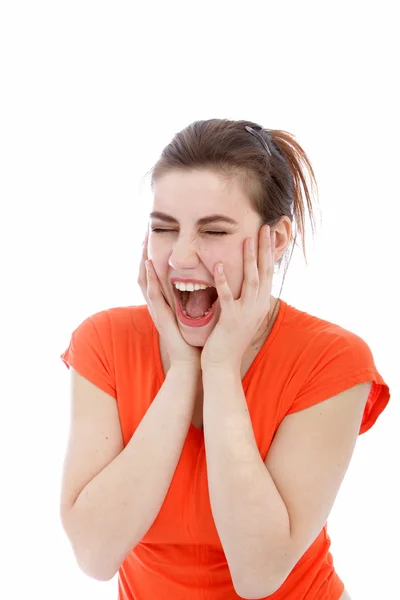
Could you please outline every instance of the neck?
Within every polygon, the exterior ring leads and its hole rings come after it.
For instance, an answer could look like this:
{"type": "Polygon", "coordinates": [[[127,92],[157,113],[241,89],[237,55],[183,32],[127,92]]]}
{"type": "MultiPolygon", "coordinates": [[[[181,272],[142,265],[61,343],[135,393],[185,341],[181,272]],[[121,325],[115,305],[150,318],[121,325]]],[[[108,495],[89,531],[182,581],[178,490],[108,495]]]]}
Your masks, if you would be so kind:
{"type": "Polygon", "coordinates": [[[276,320],[277,315],[279,311],[280,301],[278,298],[271,296],[271,307],[268,313],[255,336],[254,337],[250,345],[251,348],[259,349],[264,344],[270,333],[273,327],[276,320]]]}

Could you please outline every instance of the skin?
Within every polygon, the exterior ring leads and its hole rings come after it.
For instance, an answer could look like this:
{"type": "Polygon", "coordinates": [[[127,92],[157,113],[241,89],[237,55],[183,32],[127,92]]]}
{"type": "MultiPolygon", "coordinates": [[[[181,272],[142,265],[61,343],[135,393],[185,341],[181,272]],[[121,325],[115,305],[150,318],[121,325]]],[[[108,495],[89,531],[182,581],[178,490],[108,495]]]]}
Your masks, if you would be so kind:
{"type": "MultiPolygon", "coordinates": [[[[262,224],[258,213],[253,210],[248,199],[234,180],[227,183],[215,173],[209,170],[197,170],[184,172],[171,171],[157,181],[154,187],[154,200],[152,210],[165,213],[177,221],[173,223],[157,218],[151,218],[149,236],[145,244],[143,259],[149,258],[152,265],[147,271],[147,281],[142,269],[140,280],[144,295],[151,290],[150,308],[154,313],[153,319],[159,329],[165,328],[165,338],[170,340],[171,354],[175,354],[177,362],[188,362],[187,347],[193,351],[204,347],[203,354],[219,329],[214,346],[214,360],[219,359],[221,352],[220,344],[232,337],[241,335],[246,338],[246,324],[240,328],[243,318],[253,316],[255,304],[248,303],[239,316],[235,325],[222,327],[223,317],[231,319],[234,313],[232,299],[225,299],[225,311],[222,315],[219,306],[211,322],[205,327],[194,328],[183,325],[177,317],[171,277],[203,280],[218,287],[222,291],[226,283],[235,301],[241,298],[246,287],[243,283],[245,273],[254,273],[256,266],[253,261],[248,261],[247,272],[244,263],[246,256],[250,259],[248,240],[253,239],[260,268],[260,253],[271,248],[274,262],[283,255],[290,241],[291,223],[287,217],[282,217],[273,230],[277,233],[271,246],[264,241],[262,224]],[[216,213],[223,214],[235,220],[238,224],[230,225],[220,222],[211,223],[206,226],[199,226],[196,220],[216,213]],[[224,267],[224,276],[218,283],[216,265],[222,261],[224,267]],[[178,327],[172,324],[172,318],[159,291],[160,287],[163,296],[171,309],[178,327]],[[208,235],[206,231],[224,231],[226,235],[218,236],[208,235]],[[165,232],[151,231],[159,228],[169,230],[165,232]],[[177,335],[177,328],[182,336],[177,335]]],[[[260,281],[271,276],[272,258],[269,258],[268,275],[264,275],[260,281]]],[[[225,350],[229,353],[236,344],[228,340],[225,350]]],[[[275,307],[276,298],[270,296],[271,313],[275,307]]],[[[351,600],[345,589],[340,600],[351,600]]]]}
{"type": "MultiPolygon", "coordinates": [[[[256,251],[259,245],[259,234],[262,224],[259,214],[251,207],[251,203],[235,179],[225,181],[216,173],[210,170],[194,170],[192,171],[171,171],[158,179],[154,185],[154,195],[152,211],[164,213],[174,218],[178,222],[172,223],[158,217],[151,217],[150,221],[148,243],[148,257],[151,261],[160,284],[162,292],[176,319],[181,334],[186,343],[192,346],[203,347],[217,323],[221,312],[219,302],[213,318],[209,324],[203,327],[189,327],[181,323],[177,317],[173,287],[170,280],[173,277],[204,280],[212,285],[216,285],[214,274],[217,263],[222,262],[226,279],[235,301],[240,297],[244,275],[244,244],[247,238],[253,238],[256,251]],[[217,213],[224,215],[234,220],[236,224],[215,221],[206,225],[198,225],[197,220],[217,213]],[[224,236],[212,234],[206,232],[224,232],[224,236]],[[167,230],[162,232],[155,229],[167,230]]],[[[290,241],[291,225],[289,217],[282,217],[278,223],[271,231],[275,231],[274,261],[277,261],[284,253],[290,241]]],[[[271,311],[275,306],[276,298],[271,296],[271,311]]]]}

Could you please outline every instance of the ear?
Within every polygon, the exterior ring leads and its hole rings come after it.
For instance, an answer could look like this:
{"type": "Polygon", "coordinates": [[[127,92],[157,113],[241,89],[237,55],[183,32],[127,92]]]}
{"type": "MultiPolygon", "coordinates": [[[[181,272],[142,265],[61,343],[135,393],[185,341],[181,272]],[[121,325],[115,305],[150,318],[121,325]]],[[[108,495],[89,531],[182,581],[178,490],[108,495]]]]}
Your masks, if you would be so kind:
{"type": "Polygon", "coordinates": [[[272,227],[276,234],[274,258],[275,262],[279,260],[284,254],[289,246],[291,234],[292,225],[290,219],[286,216],[282,216],[276,226],[272,227]]]}

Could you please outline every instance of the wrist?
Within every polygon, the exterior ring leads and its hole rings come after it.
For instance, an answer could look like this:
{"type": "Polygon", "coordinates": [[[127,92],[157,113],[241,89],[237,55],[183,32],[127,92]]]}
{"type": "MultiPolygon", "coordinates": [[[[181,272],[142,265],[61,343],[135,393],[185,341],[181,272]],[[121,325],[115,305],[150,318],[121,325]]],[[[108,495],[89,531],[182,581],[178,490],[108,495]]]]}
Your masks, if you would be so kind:
{"type": "Polygon", "coordinates": [[[199,360],[195,361],[175,361],[170,364],[169,372],[177,373],[183,376],[186,375],[192,376],[201,374],[201,366],[199,360]]]}
{"type": "Polygon", "coordinates": [[[235,379],[240,376],[240,364],[239,366],[232,363],[211,363],[203,362],[201,366],[203,378],[206,377],[212,377],[225,378],[229,379],[231,378],[235,379]]]}

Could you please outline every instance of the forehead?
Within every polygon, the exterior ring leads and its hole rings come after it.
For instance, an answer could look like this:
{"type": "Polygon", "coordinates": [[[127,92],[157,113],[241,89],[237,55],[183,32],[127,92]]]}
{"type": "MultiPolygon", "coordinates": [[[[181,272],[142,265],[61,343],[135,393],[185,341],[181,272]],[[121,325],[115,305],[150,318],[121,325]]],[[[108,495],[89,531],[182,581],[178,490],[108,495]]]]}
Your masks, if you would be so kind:
{"type": "Polygon", "coordinates": [[[153,210],[168,212],[172,214],[179,211],[180,215],[189,212],[201,217],[206,213],[223,211],[230,216],[234,214],[239,218],[249,212],[254,212],[250,205],[250,201],[234,178],[226,178],[213,171],[204,169],[204,170],[181,171],[173,170],[163,175],[154,183],[153,210]]]}

